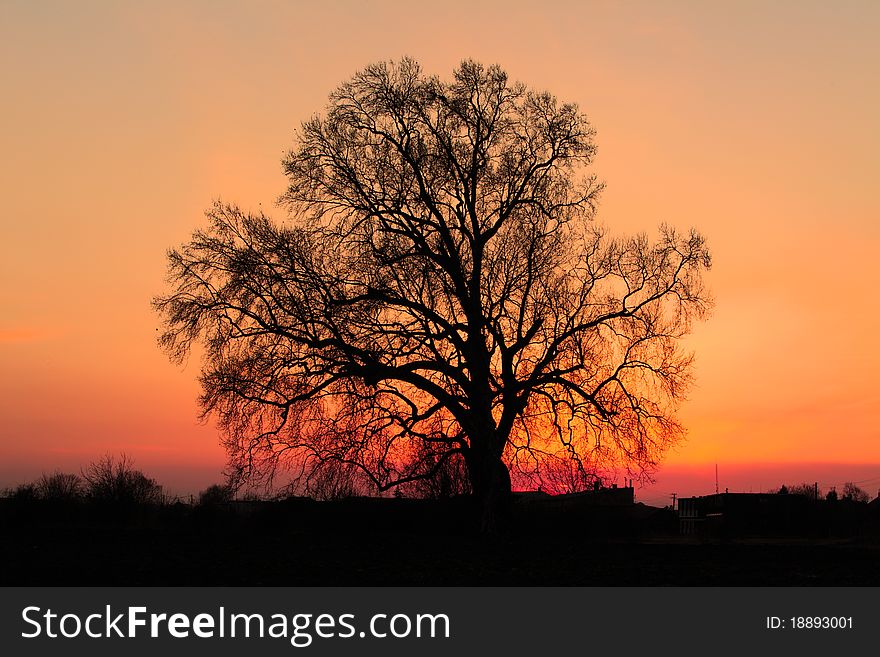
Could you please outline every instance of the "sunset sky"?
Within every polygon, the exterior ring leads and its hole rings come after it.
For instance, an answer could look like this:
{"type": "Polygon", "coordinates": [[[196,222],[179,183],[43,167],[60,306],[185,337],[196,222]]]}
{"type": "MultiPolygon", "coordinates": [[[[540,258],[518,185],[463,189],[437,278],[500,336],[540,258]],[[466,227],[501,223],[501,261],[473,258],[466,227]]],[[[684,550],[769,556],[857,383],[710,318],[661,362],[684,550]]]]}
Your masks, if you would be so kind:
{"type": "Polygon", "coordinates": [[[825,487],[856,479],[874,496],[880,484],[880,254],[880,2],[449,2],[41,2],[5,0],[0,5],[0,186],[3,206],[0,245],[0,489],[58,468],[74,471],[105,452],[130,454],[139,466],[175,492],[189,493],[219,481],[224,458],[213,424],[198,424],[197,358],[183,368],[171,364],[155,344],[158,322],[149,301],[164,288],[165,252],[203,224],[203,212],[217,197],[282,217],[274,202],[285,186],[279,162],[300,122],[322,109],[332,88],[368,63],[411,55],[428,71],[446,77],[464,57],[502,65],[513,78],[579,104],[598,131],[594,171],[607,183],[598,218],[616,232],[654,231],[661,222],[704,232],[715,260],[709,279],[717,309],[687,343],[696,353],[696,385],[680,412],[690,438],[668,455],[656,485],[636,494],[658,503],[669,493],[711,493],[717,462],[722,489],[759,490],[808,479],[825,487]]]}

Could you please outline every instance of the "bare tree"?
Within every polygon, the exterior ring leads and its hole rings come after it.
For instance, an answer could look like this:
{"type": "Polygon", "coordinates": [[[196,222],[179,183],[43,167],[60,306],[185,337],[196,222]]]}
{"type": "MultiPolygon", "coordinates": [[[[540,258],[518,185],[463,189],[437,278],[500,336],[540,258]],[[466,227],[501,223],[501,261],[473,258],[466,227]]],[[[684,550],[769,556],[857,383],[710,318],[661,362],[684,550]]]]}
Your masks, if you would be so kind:
{"type": "Polygon", "coordinates": [[[78,475],[71,473],[65,473],[57,471],[50,475],[43,474],[35,484],[39,499],[58,501],[71,501],[79,499],[82,495],[83,481],[78,475]]]}
{"type": "Polygon", "coordinates": [[[246,481],[270,481],[282,464],[294,467],[293,477],[306,477],[323,463],[348,464],[364,474],[379,490],[434,476],[451,459],[463,459],[474,494],[483,502],[485,524],[510,490],[510,472],[539,479],[544,462],[561,458],[598,467],[623,467],[638,477],[651,472],[665,449],[683,436],[673,410],[688,386],[691,358],[676,345],[710,304],[700,276],[711,263],[702,235],[661,227],[659,237],[609,238],[593,220],[601,184],[585,171],[595,154],[594,130],[577,107],[510,81],[503,70],[465,60],[449,82],[423,74],[415,61],[370,65],[332,93],[325,114],[305,122],[283,163],[290,185],[281,200],[289,215],[283,223],[218,202],[207,214],[211,225],[169,255],[171,292],[154,300],[166,326],[160,342],[173,359],[185,359],[195,341],[204,345],[201,407],[218,418],[235,475],[246,481]]]}
{"type": "Polygon", "coordinates": [[[870,501],[870,497],[868,493],[852,482],[845,482],[843,489],[843,499],[851,500],[860,503],[866,503],[870,501]]]}
{"type": "Polygon", "coordinates": [[[134,468],[134,462],[127,456],[123,454],[117,459],[110,455],[105,455],[89,465],[82,474],[88,498],[99,503],[117,506],[128,506],[152,504],[161,504],[164,500],[162,488],[157,482],[134,468]]]}
{"type": "Polygon", "coordinates": [[[823,492],[818,486],[818,483],[810,484],[812,483],[804,482],[799,484],[783,485],[779,492],[782,493],[794,495],[798,495],[817,500],[822,496],[823,492]]]}

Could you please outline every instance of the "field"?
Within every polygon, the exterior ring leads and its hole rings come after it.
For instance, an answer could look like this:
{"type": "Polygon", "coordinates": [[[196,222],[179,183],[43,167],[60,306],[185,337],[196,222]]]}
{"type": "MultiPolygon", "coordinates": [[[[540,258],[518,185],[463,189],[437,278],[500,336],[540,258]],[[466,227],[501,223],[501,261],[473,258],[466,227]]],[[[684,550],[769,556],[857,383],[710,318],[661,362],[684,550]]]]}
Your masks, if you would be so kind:
{"type": "Polygon", "coordinates": [[[2,508],[3,530],[0,542],[0,585],[211,585],[215,586],[356,585],[667,585],[880,585],[880,543],[870,536],[698,538],[677,536],[671,512],[638,505],[629,510],[612,509],[580,517],[516,515],[502,533],[482,537],[460,518],[461,506],[387,500],[379,502],[269,504],[260,502],[242,510],[189,508],[184,506],[134,510],[122,515],[82,508],[30,511],[27,515],[2,508]]]}

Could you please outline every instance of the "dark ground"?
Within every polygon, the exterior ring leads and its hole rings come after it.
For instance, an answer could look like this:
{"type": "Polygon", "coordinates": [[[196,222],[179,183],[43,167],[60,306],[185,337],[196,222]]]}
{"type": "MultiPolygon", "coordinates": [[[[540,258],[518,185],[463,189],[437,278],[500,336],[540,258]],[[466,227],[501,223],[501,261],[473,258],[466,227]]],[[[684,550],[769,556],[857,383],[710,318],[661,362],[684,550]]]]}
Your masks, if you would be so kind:
{"type": "Polygon", "coordinates": [[[80,508],[0,510],[0,585],[257,585],[769,585],[880,585],[880,541],[864,534],[850,537],[696,538],[678,536],[672,512],[635,505],[631,510],[601,510],[579,518],[519,514],[509,519],[506,531],[486,538],[461,521],[461,508],[426,506],[425,502],[384,500],[368,502],[322,503],[307,502],[260,504],[236,508],[194,509],[182,506],[121,512],[80,508]]]}

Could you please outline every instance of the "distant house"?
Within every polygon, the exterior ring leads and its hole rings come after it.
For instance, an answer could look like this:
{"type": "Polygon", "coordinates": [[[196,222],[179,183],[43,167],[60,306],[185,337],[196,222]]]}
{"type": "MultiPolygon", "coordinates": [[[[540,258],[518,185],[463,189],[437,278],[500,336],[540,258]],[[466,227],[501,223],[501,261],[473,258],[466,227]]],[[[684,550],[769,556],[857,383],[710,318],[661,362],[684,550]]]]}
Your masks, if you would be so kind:
{"type": "Polygon", "coordinates": [[[679,498],[678,503],[680,534],[685,535],[772,535],[806,531],[815,526],[817,518],[817,502],[804,496],[772,493],[730,493],[726,492],[701,497],[679,498]]]}

